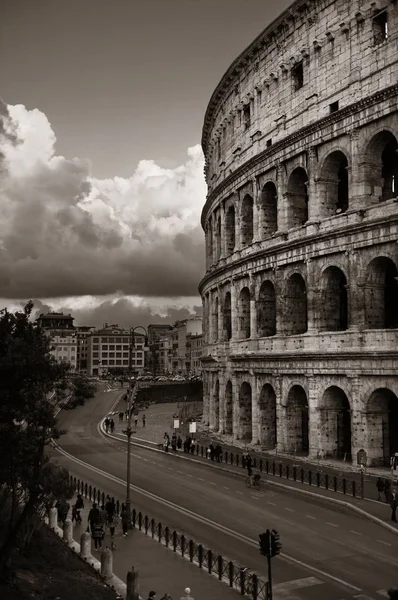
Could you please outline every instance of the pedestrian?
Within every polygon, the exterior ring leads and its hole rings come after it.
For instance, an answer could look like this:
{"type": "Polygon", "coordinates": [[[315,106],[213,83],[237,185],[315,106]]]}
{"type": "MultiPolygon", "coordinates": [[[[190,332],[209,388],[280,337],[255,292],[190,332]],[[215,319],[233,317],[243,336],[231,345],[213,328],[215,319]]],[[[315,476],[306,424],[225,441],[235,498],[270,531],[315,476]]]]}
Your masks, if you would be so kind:
{"type": "Polygon", "coordinates": [[[147,426],[146,425],[146,416],[147,415],[143,414],[142,419],[143,427],[147,426]]]}
{"type": "Polygon", "coordinates": [[[191,445],[190,449],[192,454],[196,453],[195,452],[196,446],[197,444],[195,439],[193,438],[191,441],[191,445]]]}
{"type": "Polygon", "coordinates": [[[61,522],[63,526],[65,522],[70,508],[70,504],[64,499],[62,499],[54,506],[57,508],[58,512],[58,522],[61,522]]]}
{"type": "Polygon", "coordinates": [[[136,428],[138,425],[138,417],[136,414],[134,418],[135,426],[136,428]]]}
{"type": "Polygon", "coordinates": [[[115,424],[113,418],[110,421],[110,427],[111,433],[113,433],[115,428],[115,424]]]}
{"type": "Polygon", "coordinates": [[[109,522],[112,517],[115,513],[116,512],[116,508],[115,503],[113,499],[112,500],[108,494],[106,498],[105,509],[107,513],[107,521],[109,522]]]}
{"type": "Polygon", "coordinates": [[[124,413],[125,412],[121,411],[120,410],[119,417],[120,422],[123,422],[124,414],[124,413]]]}
{"type": "Polygon", "coordinates": [[[384,489],[385,501],[387,504],[390,500],[391,490],[391,485],[389,480],[385,478],[384,483],[384,489]]]}
{"type": "Polygon", "coordinates": [[[112,542],[114,540],[115,530],[118,524],[118,522],[119,520],[117,515],[116,514],[112,514],[112,515],[108,521],[107,528],[108,526],[111,538],[112,542]]]}
{"type": "Polygon", "coordinates": [[[105,429],[107,433],[108,433],[110,422],[109,418],[107,417],[105,420],[104,425],[105,423],[105,429]]]}
{"type": "Polygon", "coordinates": [[[154,591],[150,591],[148,596],[148,600],[156,600],[156,592],[154,591]]]}
{"type": "Polygon", "coordinates": [[[377,479],[376,486],[378,493],[378,501],[383,501],[382,496],[383,491],[384,493],[385,487],[384,483],[380,477],[377,479]]]}
{"type": "Polygon", "coordinates": [[[92,532],[92,536],[94,540],[95,548],[95,550],[100,550],[102,546],[102,542],[104,538],[104,526],[102,522],[99,521],[94,524],[92,532]]]}
{"type": "Polygon", "coordinates": [[[180,450],[181,450],[182,446],[182,440],[180,435],[179,434],[177,441],[177,449],[180,450]]]}
{"type": "Polygon", "coordinates": [[[105,526],[108,521],[108,514],[106,510],[104,505],[101,505],[100,509],[99,507],[99,520],[104,527],[105,529],[105,526]]]}
{"type": "Polygon", "coordinates": [[[215,448],[215,456],[216,460],[218,463],[222,462],[222,448],[220,444],[217,444],[215,448]]]}
{"type": "Polygon", "coordinates": [[[214,447],[212,441],[209,445],[210,454],[210,458],[213,462],[214,460],[214,447]]]}
{"type": "Polygon", "coordinates": [[[396,523],[397,521],[396,511],[398,506],[398,496],[396,490],[394,489],[391,494],[391,499],[390,504],[392,512],[391,515],[391,521],[396,523]]]}
{"type": "Polygon", "coordinates": [[[169,444],[170,446],[170,441],[169,437],[167,433],[165,433],[164,436],[164,440],[163,444],[165,452],[168,452],[169,444]]]}
{"type": "Polygon", "coordinates": [[[163,597],[159,599],[161,600],[172,600],[172,597],[167,593],[163,596],[161,596],[163,597]]]}
{"type": "Polygon", "coordinates": [[[206,450],[206,454],[208,460],[209,459],[211,458],[211,449],[209,445],[206,450]]]}
{"type": "Polygon", "coordinates": [[[194,599],[191,595],[191,590],[188,586],[184,591],[184,596],[181,597],[180,600],[194,600],[194,599]]]}
{"type": "Polygon", "coordinates": [[[88,517],[88,524],[90,528],[91,534],[93,534],[94,526],[97,522],[100,522],[100,512],[96,503],[93,503],[92,507],[89,512],[88,517]]]}
{"type": "Polygon", "coordinates": [[[171,445],[173,452],[176,452],[177,446],[177,440],[176,435],[174,432],[171,441],[171,445]]]}
{"type": "Polygon", "coordinates": [[[122,523],[122,529],[124,537],[127,537],[128,529],[130,518],[129,512],[126,505],[122,505],[121,515],[120,515],[122,523]]]}

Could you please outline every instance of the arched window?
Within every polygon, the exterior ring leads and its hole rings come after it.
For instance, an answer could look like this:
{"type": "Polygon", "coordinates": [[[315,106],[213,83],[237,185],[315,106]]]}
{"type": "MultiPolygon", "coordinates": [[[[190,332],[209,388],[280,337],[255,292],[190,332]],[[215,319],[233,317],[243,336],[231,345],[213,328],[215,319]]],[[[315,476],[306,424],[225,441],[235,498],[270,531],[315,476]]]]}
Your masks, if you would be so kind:
{"type": "Polygon", "coordinates": [[[229,380],[226,385],[225,392],[225,434],[230,435],[233,433],[233,395],[232,384],[229,380]]]}
{"type": "Polygon", "coordinates": [[[347,329],[348,325],[348,311],[347,282],[344,273],[337,267],[331,266],[326,269],[322,276],[321,283],[322,293],[320,307],[320,331],[343,331],[347,329]]]}
{"type": "Polygon", "coordinates": [[[275,184],[272,182],[267,182],[264,186],[262,190],[260,202],[260,217],[261,239],[265,239],[277,231],[277,192],[275,184]]]}
{"type": "Polygon", "coordinates": [[[243,200],[242,204],[241,213],[242,217],[241,222],[241,234],[242,246],[246,246],[252,243],[253,239],[253,199],[250,195],[246,195],[243,200]]]}
{"type": "Polygon", "coordinates": [[[370,456],[372,466],[390,466],[390,457],[398,451],[398,398],[392,391],[386,388],[379,388],[372,393],[368,401],[366,410],[367,430],[369,432],[367,444],[367,449],[370,456]]]}
{"type": "Polygon", "coordinates": [[[259,398],[259,440],[263,449],[275,449],[277,440],[276,408],[276,395],[273,387],[269,384],[265,384],[261,390],[259,398]]]}
{"type": "Polygon", "coordinates": [[[226,251],[227,255],[233,254],[235,247],[235,208],[231,205],[228,209],[226,215],[226,251]]]}
{"type": "Polygon", "coordinates": [[[326,456],[337,459],[351,460],[351,414],[349,401],[344,391],[336,386],[332,386],[325,390],[320,404],[321,420],[320,433],[321,431],[321,449],[326,456]]]}
{"type": "Polygon", "coordinates": [[[214,431],[218,431],[219,429],[220,402],[220,387],[219,380],[217,379],[214,386],[213,395],[213,404],[211,413],[210,418],[211,423],[211,427],[214,431]]]}
{"type": "Polygon", "coordinates": [[[323,166],[320,180],[318,184],[320,205],[320,217],[327,217],[346,212],[348,208],[349,198],[348,165],[347,157],[340,151],[333,151],[326,159],[323,166]]]}
{"type": "Polygon", "coordinates": [[[227,341],[231,340],[232,334],[232,326],[231,303],[231,293],[227,292],[224,297],[223,318],[223,323],[224,337],[227,341]]]}
{"type": "Polygon", "coordinates": [[[259,298],[257,306],[257,317],[258,337],[266,337],[275,335],[276,331],[276,297],[274,285],[269,281],[264,281],[261,286],[259,294],[259,298]]]}
{"type": "Polygon", "coordinates": [[[307,298],[306,285],[302,275],[295,273],[286,281],[285,288],[285,296],[283,320],[283,330],[285,335],[297,335],[305,333],[307,330],[307,298]]]}
{"type": "Polygon", "coordinates": [[[309,201],[307,188],[308,182],[308,177],[304,168],[298,166],[291,174],[288,181],[288,191],[287,195],[288,201],[288,213],[287,224],[289,229],[304,225],[308,220],[308,201],[309,201]]]}
{"type": "Polygon", "coordinates": [[[242,339],[249,338],[251,333],[250,328],[250,293],[249,288],[245,287],[240,291],[239,298],[239,338],[242,339]]]}
{"type": "Polygon", "coordinates": [[[241,386],[239,392],[239,410],[238,433],[238,439],[250,443],[252,440],[252,390],[250,384],[244,381],[241,386]]]}
{"type": "Polygon", "coordinates": [[[365,156],[364,172],[366,188],[366,194],[370,195],[377,201],[384,201],[398,197],[398,145],[396,137],[390,131],[382,131],[375,135],[368,145],[365,156]]]}
{"type": "Polygon", "coordinates": [[[366,327],[370,329],[387,329],[398,328],[398,285],[397,281],[398,273],[396,265],[391,259],[384,257],[378,257],[371,262],[368,267],[365,286],[365,301],[366,327]]]}
{"type": "Polygon", "coordinates": [[[289,390],[287,401],[287,420],[286,424],[287,430],[287,451],[293,453],[307,455],[309,450],[309,414],[307,397],[304,389],[299,385],[295,385],[289,390]]]}

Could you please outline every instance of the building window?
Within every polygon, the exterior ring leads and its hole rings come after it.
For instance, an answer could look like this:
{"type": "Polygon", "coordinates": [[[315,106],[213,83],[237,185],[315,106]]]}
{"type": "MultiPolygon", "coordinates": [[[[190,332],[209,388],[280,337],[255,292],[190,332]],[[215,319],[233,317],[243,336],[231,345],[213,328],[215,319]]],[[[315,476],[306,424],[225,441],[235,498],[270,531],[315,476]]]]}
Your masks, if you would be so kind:
{"type": "Polygon", "coordinates": [[[123,360],[123,364],[124,366],[128,366],[129,362],[128,360],[123,360]]]}
{"type": "Polygon", "coordinates": [[[97,344],[93,345],[93,349],[94,351],[98,351],[99,350],[99,346],[100,345],[97,344]]]}
{"type": "Polygon", "coordinates": [[[123,358],[129,358],[129,353],[127,352],[123,352],[123,358]]]}
{"type": "Polygon", "coordinates": [[[245,130],[247,130],[249,127],[250,129],[251,121],[251,110],[250,103],[246,105],[243,110],[243,125],[245,130]]]}
{"type": "Polygon", "coordinates": [[[103,339],[102,337],[102,343],[107,343],[108,342],[108,338],[104,337],[103,339]]]}
{"type": "Polygon", "coordinates": [[[374,46],[379,45],[388,39],[388,13],[386,8],[378,13],[373,17],[373,23],[372,21],[373,28],[374,46]]]}
{"type": "Polygon", "coordinates": [[[109,363],[110,366],[114,366],[115,365],[115,361],[114,360],[110,360],[109,363]]]}
{"type": "Polygon", "coordinates": [[[98,365],[98,362],[100,361],[96,360],[93,360],[93,365],[98,365]]]}
{"type": "Polygon", "coordinates": [[[102,350],[108,350],[108,345],[102,345],[102,350]]]}
{"type": "Polygon", "coordinates": [[[129,344],[129,338],[125,337],[123,339],[123,343],[128,344],[129,344]]]}
{"type": "Polygon", "coordinates": [[[122,357],[122,353],[120,352],[116,352],[116,358],[121,358],[122,357]]]}
{"type": "Polygon", "coordinates": [[[102,358],[108,358],[108,352],[102,352],[102,358]]]}
{"type": "Polygon", "coordinates": [[[304,74],[303,63],[301,62],[294,66],[291,72],[292,74],[293,87],[294,91],[297,91],[303,87],[304,83],[304,74]]]}
{"type": "Polygon", "coordinates": [[[99,358],[99,353],[98,352],[94,352],[93,354],[93,358],[99,358]]]}
{"type": "Polygon", "coordinates": [[[109,350],[113,350],[114,352],[115,348],[115,345],[109,345],[109,350]]]}
{"type": "Polygon", "coordinates": [[[114,341],[114,338],[109,338],[108,341],[110,343],[114,343],[115,339],[114,341]]]}
{"type": "Polygon", "coordinates": [[[116,365],[121,365],[122,363],[122,361],[120,360],[116,360],[116,365]]]}
{"type": "Polygon", "coordinates": [[[268,139],[266,143],[266,147],[268,148],[272,146],[272,139],[268,139]]]}
{"type": "Polygon", "coordinates": [[[339,109],[339,101],[335,101],[329,105],[330,112],[331,114],[337,112],[339,109]]]}
{"type": "Polygon", "coordinates": [[[115,353],[113,352],[109,352],[109,357],[111,358],[115,358],[115,353]]]}
{"type": "Polygon", "coordinates": [[[121,345],[117,345],[116,348],[117,351],[121,351],[122,350],[122,346],[121,345]]]}
{"type": "Polygon", "coordinates": [[[68,348],[67,347],[63,347],[63,351],[66,352],[68,351],[68,348]]]}
{"type": "Polygon", "coordinates": [[[98,337],[94,337],[93,339],[93,343],[99,343],[99,338],[98,337]]]}

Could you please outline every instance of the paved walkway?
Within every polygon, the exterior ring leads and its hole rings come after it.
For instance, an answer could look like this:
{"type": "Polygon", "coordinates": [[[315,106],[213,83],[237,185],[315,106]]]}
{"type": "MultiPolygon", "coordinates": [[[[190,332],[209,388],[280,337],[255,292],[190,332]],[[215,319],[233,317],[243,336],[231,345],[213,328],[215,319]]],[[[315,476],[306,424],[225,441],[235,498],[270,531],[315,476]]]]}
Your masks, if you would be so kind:
{"type": "MultiPolygon", "coordinates": [[[[147,535],[135,529],[129,531],[127,538],[123,537],[120,524],[115,533],[115,540],[116,547],[113,552],[113,573],[126,584],[127,573],[133,565],[139,576],[141,598],[146,600],[151,590],[156,591],[158,599],[168,592],[173,600],[177,600],[184,595],[184,589],[190,586],[192,596],[197,600],[238,600],[239,594],[234,590],[229,588],[227,584],[220,582],[204,570],[186,560],[147,535]]],[[[86,530],[88,513],[93,503],[84,498],[85,507],[81,512],[83,521],[81,525],[74,525],[74,539],[80,543],[80,536],[86,530]]],[[[111,542],[108,530],[102,547],[110,546],[111,542]]],[[[101,551],[95,551],[92,542],[92,554],[100,561],[101,551]]],[[[75,500],[70,501],[71,507],[75,500]]]]}

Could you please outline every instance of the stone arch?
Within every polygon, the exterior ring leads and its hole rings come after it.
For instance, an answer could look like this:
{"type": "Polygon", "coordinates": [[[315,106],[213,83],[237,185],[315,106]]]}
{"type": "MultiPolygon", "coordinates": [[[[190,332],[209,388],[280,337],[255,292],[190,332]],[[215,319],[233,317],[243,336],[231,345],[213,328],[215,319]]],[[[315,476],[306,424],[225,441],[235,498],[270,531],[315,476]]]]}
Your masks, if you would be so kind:
{"type": "Polygon", "coordinates": [[[233,253],[235,249],[236,242],[235,237],[235,222],[236,218],[235,211],[235,207],[232,205],[230,205],[227,210],[225,219],[226,235],[226,254],[229,255],[233,253]]]}
{"type": "Polygon", "coordinates": [[[292,172],[288,180],[287,193],[288,204],[287,209],[287,223],[288,229],[304,225],[308,220],[308,204],[309,200],[307,187],[308,183],[308,176],[305,169],[302,167],[297,167],[292,172]]]}
{"type": "Polygon", "coordinates": [[[218,296],[215,296],[212,306],[212,335],[213,339],[211,341],[215,343],[219,340],[218,322],[219,306],[219,300],[218,296]]]}
{"type": "Polygon", "coordinates": [[[305,333],[307,330],[308,325],[307,320],[307,294],[305,281],[301,274],[297,273],[293,273],[285,282],[284,304],[283,326],[284,334],[287,335],[297,335],[305,333]]]}
{"type": "Polygon", "coordinates": [[[250,443],[252,440],[252,390],[251,385],[247,382],[242,382],[239,392],[239,408],[238,431],[238,439],[250,443]]]}
{"type": "Polygon", "coordinates": [[[366,193],[382,202],[398,196],[398,144],[396,136],[390,131],[383,129],[373,136],[367,146],[365,154],[365,183],[366,193]]]}
{"type": "Polygon", "coordinates": [[[319,331],[345,331],[348,326],[348,305],[347,282],[346,277],[342,270],[335,266],[329,266],[323,272],[321,279],[321,284],[320,320],[319,327],[319,331]]]}
{"type": "Polygon", "coordinates": [[[231,340],[232,336],[232,321],[231,298],[231,293],[227,291],[224,297],[223,316],[223,327],[224,339],[227,341],[231,340]]]}
{"type": "Polygon", "coordinates": [[[287,442],[287,451],[293,453],[308,455],[309,449],[309,413],[307,396],[303,387],[299,385],[293,385],[290,389],[287,396],[286,412],[287,442]]]}
{"type": "Polygon", "coordinates": [[[239,325],[239,339],[245,339],[250,338],[251,333],[250,328],[250,302],[251,298],[250,291],[248,287],[243,287],[240,292],[239,297],[238,305],[239,325]]]}
{"type": "Polygon", "coordinates": [[[320,445],[324,455],[337,459],[343,459],[352,460],[351,420],[351,413],[349,401],[345,392],[339,386],[330,386],[324,392],[320,404],[320,436],[321,440],[320,445]]]}
{"type": "Polygon", "coordinates": [[[325,159],[322,166],[318,186],[320,202],[320,217],[327,217],[346,212],[349,206],[349,181],[348,172],[349,164],[346,154],[340,150],[333,150],[325,159]]]}
{"type": "Polygon", "coordinates": [[[259,296],[257,306],[257,319],[258,337],[268,337],[276,334],[276,295],[274,286],[272,282],[268,280],[262,282],[259,293],[259,296]]]}
{"type": "Polygon", "coordinates": [[[213,427],[214,431],[219,431],[220,421],[220,386],[219,379],[217,379],[214,386],[214,412],[213,421],[214,425],[213,427]]]}
{"type": "Polygon", "coordinates": [[[260,239],[264,239],[276,232],[278,228],[277,221],[277,190],[274,182],[268,181],[262,189],[260,199],[260,239]]]}
{"type": "Polygon", "coordinates": [[[233,431],[233,390],[231,381],[229,380],[226,385],[225,390],[225,396],[224,400],[225,404],[225,434],[232,435],[233,431]]]}
{"type": "Polygon", "coordinates": [[[253,198],[248,194],[246,194],[243,200],[241,208],[241,241],[243,247],[248,245],[252,243],[253,239],[253,198]]]}
{"type": "Polygon", "coordinates": [[[389,466],[390,457],[396,452],[398,452],[398,399],[395,393],[387,388],[378,388],[371,393],[368,399],[366,407],[366,428],[368,432],[367,446],[367,450],[371,464],[375,466],[389,466]]]}
{"type": "Polygon", "coordinates": [[[215,236],[215,261],[217,262],[220,260],[221,256],[221,238],[222,234],[221,227],[221,219],[219,216],[216,221],[215,236]]]}
{"type": "Polygon", "coordinates": [[[267,449],[275,449],[277,443],[276,396],[274,389],[269,383],[262,386],[258,401],[259,417],[259,438],[262,448],[267,449]]]}
{"type": "Polygon", "coordinates": [[[366,327],[370,329],[385,329],[398,328],[398,283],[396,279],[398,275],[397,265],[389,258],[383,256],[378,257],[371,261],[367,268],[366,274],[365,293],[365,317],[366,327]]]}

